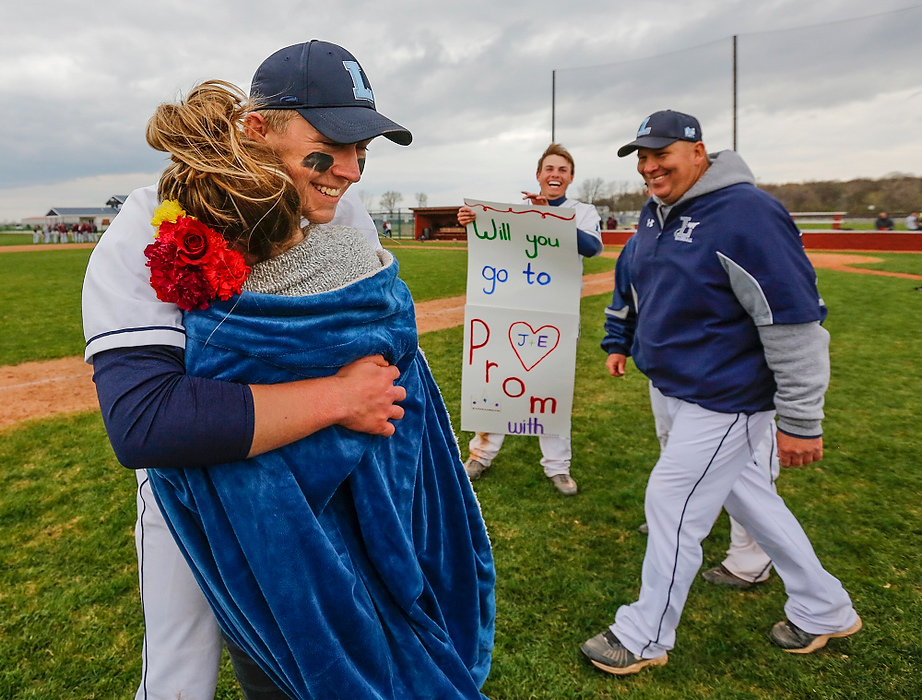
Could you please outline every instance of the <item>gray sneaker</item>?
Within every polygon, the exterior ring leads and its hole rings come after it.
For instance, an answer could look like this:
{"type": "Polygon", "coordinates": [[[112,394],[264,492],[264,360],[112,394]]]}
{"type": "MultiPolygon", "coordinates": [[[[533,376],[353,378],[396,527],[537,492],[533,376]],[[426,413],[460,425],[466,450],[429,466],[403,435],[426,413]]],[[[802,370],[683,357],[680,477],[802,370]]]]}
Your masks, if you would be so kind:
{"type": "Polygon", "coordinates": [[[558,474],[551,477],[550,478],[552,482],[559,492],[564,495],[571,496],[577,494],[578,488],[576,483],[569,474],[558,474]]]}
{"type": "Polygon", "coordinates": [[[774,626],[769,636],[771,641],[786,652],[804,654],[810,653],[825,646],[829,639],[848,637],[859,631],[862,627],[860,616],[853,626],[843,631],[827,634],[811,634],[806,632],[787,620],[780,621],[774,626]]]}
{"type": "Polygon", "coordinates": [[[740,590],[746,590],[763,581],[750,582],[737,576],[728,570],[722,563],[720,566],[713,568],[702,573],[702,578],[711,584],[721,586],[733,588],[740,590]]]}
{"type": "Polygon", "coordinates": [[[655,658],[645,659],[634,654],[626,649],[610,630],[606,631],[590,639],[582,645],[581,650],[594,666],[605,672],[616,675],[628,675],[636,673],[646,666],[661,666],[666,664],[668,660],[668,654],[655,658]]]}
{"type": "Polygon", "coordinates": [[[470,457],[464,464],[465,471],[470,481],[473,481],[479,479],[483,472],[487,467],[480,462],[470,457]]]}

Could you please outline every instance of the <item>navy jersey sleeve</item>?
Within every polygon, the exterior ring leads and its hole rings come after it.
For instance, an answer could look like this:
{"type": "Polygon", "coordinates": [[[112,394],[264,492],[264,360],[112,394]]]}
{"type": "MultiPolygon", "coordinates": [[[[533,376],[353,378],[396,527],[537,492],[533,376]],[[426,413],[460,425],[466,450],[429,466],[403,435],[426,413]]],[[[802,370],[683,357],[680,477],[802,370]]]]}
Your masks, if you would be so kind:
{"type": "Polygon", "coordinates": [[[112,349],[94,355],[94,380],[105,426],[118,462],[129,468],[175,468],[207,466],[244,459],[250,450],[254,432],[254,409],[251,389],[245,385],[186,375],[183,350],[167,345],[112,349]]]}
{"type": "Polygon", "coordinates": [[[600,346],[609,354],[618,353],[629,357],[633,341],[637,315],[631,283],[629,262],[633,246],[630,238],[618,258],[615,273],[615,287],[613,293],[612,303],[605,311],[605,321],[604,326],[606,334],[600,346]]]}
{"type": "Polygon", "coordinates": [[[579,255],[586,257],[593,257],[600,254],[603,250],[604,246],[601,240],[598,236],[583,230],[577,228],[577,247],[579,255]]]}

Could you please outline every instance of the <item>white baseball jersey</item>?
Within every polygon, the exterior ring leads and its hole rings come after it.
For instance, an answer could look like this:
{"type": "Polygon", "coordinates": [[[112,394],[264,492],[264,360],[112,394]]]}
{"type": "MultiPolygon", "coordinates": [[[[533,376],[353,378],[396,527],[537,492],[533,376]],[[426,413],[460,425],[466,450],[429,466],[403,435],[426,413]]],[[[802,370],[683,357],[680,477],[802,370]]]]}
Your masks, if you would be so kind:
{"type": "MultiPolygon", "coordinates": [[[[211,700],[214,695],[223,643],[214,616],[170,532],[150,489],[145,470],[136,470],[138,482],[136,540],[145,628],[142,677],[135,700],[158,700],[180,696],[202,700],[211,700]]],[[[153,241],[155,230],[149,223],[159,202],[156,185],[133,191],[93,252],[87,270],[83,291],[83,314],[87,361],[91,363],[94,354],[108,349],[157,345],[185,348],[185,334],[179,307],[158,300],[151,284],[143,249],[153,241]]],[[[374,224],[356,195],[347,190],[338,206],[333,222],[361,229],[376,249],[381,247],[374,224]]]]}
{"type": "Polygon", "coordinates": [[[576,213],[576,228],[592,235],[601,241],[600,224],[600,216],[595,206],[567,197],[559,206],[561,207],[574,209],[576,213]]]}
{"type": "MultiPolygon", "coordinates": [[[[176,305],[160,301],[151,285],[144,249],[154,241],[155,229],[149,224],[159,203],[156,184],[133,191],[92,253],[85,277],[82,298],[84,333],[86,342],[85,359],[90,364],[94,354],[109,349],[158,345],[185,348],[185,336],[181,311],[176,305]]],[[[340,200],[332,223],[352,226],[363,232],[376,249],[381,247],[374,224],[357,195],[349,188],[340,200]]]]}

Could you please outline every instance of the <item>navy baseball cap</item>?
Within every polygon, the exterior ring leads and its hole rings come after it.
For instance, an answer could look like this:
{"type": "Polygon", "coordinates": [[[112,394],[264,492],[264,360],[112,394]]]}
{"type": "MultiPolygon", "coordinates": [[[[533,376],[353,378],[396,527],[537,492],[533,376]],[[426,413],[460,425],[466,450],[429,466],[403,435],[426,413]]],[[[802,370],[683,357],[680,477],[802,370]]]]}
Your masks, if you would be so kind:
{"type": "Polygon", "coordinates": [[[258,68],[251,83],[250,96],[257,104],[259,109],[294,109],[321,134],[338,143],[355,143],[382,135],[401,145],[409,145],[413,137],[408,130],[377,112],[370,82],[354,56],[339,45],[316,40],[280,49],[266,59],[258,68]]]}
{"type": "Polygon", "coordinates": [[[679,140],[694,142],[702,141],[701,129],[698,120],[692,116],[671,110],[665,110],[656,112],[645,119],[640,125],[635,140],[619,149],[617,153],[618,157],[624,157],[641,147],[656,149],[665,147],[679,140]]]}

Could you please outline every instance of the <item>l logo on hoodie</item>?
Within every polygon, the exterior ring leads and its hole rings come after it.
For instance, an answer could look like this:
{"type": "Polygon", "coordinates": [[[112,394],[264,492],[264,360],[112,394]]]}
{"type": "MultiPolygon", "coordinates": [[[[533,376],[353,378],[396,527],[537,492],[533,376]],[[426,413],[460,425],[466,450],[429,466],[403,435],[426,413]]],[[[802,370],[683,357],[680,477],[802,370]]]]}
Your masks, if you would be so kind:
{"type": "Polygon", "coordinates": [[[690,243],[692,242],[692,232],[701,222],[692,222],[691,217],[681,216],[680,219],[682,223],[681,227],[674,233],[674,239],[681,242],[690,243]]]}

